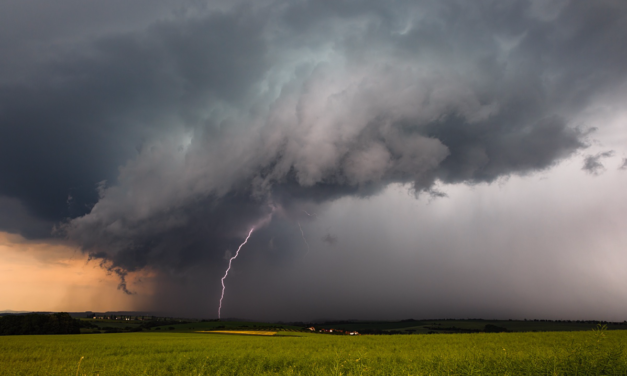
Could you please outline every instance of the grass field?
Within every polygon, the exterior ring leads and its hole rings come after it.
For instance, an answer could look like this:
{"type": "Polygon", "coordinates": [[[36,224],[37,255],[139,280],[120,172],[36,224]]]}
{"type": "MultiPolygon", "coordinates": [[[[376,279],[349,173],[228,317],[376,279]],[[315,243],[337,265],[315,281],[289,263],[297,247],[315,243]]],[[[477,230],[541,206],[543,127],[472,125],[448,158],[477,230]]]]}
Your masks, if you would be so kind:
{"type": "Polygon", "coordinates": [[[522,333],[379,336],[342,336],[289,332],[280,332],[274,336],[246,336],[184,332],[140,332],[136,333],[47,336],[0,336],[0,373],[4,375],[314,375],[609,375],[627,375],[627,355],[623,345],[627,343],[627,330],[607,331],[522,333]]]}

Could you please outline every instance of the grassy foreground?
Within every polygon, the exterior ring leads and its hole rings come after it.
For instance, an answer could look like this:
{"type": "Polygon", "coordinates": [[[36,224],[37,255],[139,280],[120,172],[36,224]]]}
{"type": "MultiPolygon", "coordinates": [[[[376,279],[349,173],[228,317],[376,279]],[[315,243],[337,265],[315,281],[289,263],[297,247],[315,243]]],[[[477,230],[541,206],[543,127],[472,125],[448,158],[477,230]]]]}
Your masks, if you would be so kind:
{"type": "Polygon", "coordinates": [[[144,332],[116,334],[26,336],[0,336],[0,367],[2,375],[271,375],[490,375],[627,375],[627,355],[623,345],[627,343],[627,330],[606,331],[569,332],[521,333],[382,336],[361,336],[355,337],[300,333],[280,332],[274,336],[244,336],[221,334],[144,332]]]}

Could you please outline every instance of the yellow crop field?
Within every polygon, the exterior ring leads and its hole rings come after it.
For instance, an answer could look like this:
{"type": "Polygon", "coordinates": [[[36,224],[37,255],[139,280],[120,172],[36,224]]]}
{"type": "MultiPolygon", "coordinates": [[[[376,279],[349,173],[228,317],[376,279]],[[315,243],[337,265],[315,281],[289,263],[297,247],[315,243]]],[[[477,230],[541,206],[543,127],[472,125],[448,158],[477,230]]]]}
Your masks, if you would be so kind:
{"type": "Polygon", "coordinates": [[[278,332],[274,331],[241,331],[231,330],[233,331],[225,330],[219,330],[215,331],[196,331],[199,333],[210,333],[229,334],[250,335],[271,336],[276,334],[278,332]]]}

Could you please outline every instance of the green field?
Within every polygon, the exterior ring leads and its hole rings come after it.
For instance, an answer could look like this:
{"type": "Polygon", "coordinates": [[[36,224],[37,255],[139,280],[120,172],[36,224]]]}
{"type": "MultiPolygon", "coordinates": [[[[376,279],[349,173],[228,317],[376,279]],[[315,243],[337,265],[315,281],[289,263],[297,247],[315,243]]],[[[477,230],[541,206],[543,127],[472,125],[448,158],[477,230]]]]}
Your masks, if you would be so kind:
{"type": "Polygon", "coordinates": [[[247,336],[196,333],[189,331],[155,331],[134,333],[32,336],[0,336],[0,374],[5,375],[298,375],[596,375],[627,375],[627,355],[623,345],[627,343],[627,330],[600,331],[523,333],[375,336],[341,336],[283,331],[274,336],[247,336]]]}

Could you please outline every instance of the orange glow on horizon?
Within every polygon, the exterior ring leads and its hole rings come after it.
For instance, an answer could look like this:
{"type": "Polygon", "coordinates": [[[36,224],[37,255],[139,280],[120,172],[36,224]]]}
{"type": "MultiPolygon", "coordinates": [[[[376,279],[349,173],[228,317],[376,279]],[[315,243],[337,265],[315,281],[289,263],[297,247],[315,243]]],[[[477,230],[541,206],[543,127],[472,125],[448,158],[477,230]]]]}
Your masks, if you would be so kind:
{"type": "Polygon", "coordinates": [[[0,310],[33,311],[100,311],[141,310],[146,307],[152,294],[151,274],[147,272],[131,273],[127,276],[127,287],[136,294],[128,295],[117,289],[120,279],[114,274],[110,274],[95,261],[87,262],[88,256],[76,249],[53,240],[47,241],[29,241],[19,235],[0,232],[0,310]]]}

